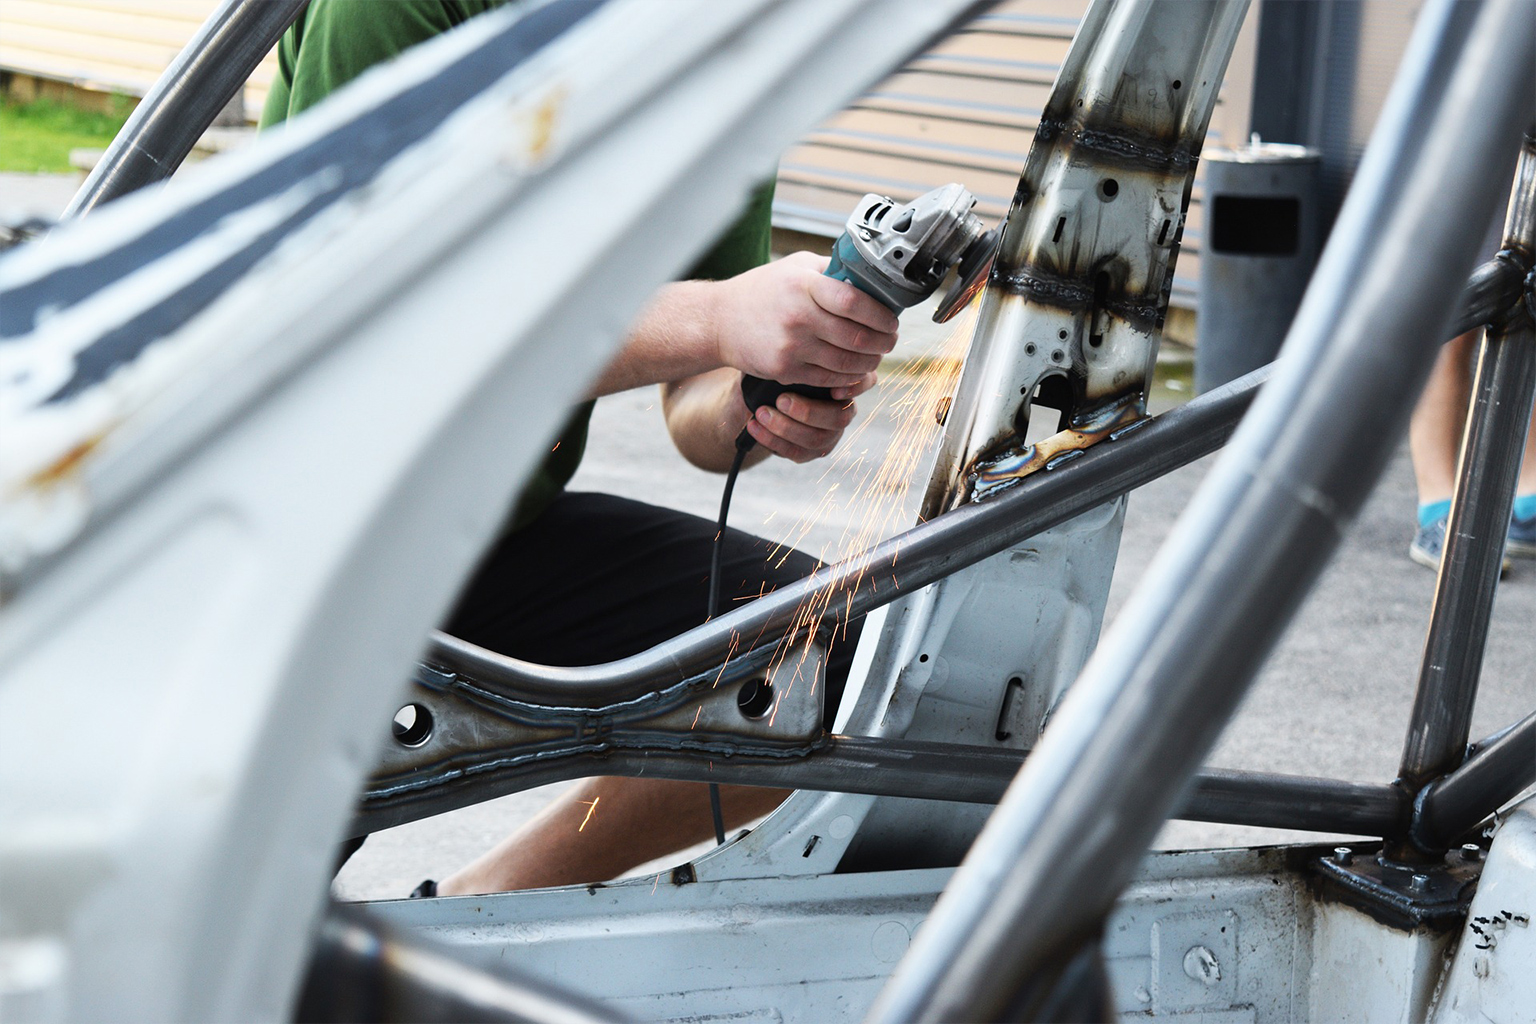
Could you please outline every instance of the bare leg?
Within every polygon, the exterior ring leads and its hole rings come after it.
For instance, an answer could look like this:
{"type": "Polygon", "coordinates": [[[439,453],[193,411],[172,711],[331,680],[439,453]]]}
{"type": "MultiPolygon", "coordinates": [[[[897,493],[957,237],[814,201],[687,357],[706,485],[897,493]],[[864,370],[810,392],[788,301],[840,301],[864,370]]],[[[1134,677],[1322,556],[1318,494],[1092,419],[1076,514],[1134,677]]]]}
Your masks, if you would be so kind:
{"type": "MultiPolygon", "coordinates": [[[[566,793],[528,823],[485,854],[439,883],[437,891],[441,897],[606,881],[638,865],[711,837],[714,833],[706,784],[603,776],[588,780],[566,793]]],[[[724,785],[720,794],[727,827],[737,827],[772,810],[789,795],[786,790],[724,785]]]]}
{"type": "Polygon", "coordinates": [[[1536,406],[1533,406],[1532,414],[1528,430],[1523,460],[1517,486],[1517,494],[1522,495],[1536,494],[1536,406]]]}
{"type": "MultiPolygon", "coordinates": [[[[1478,330],[1457,337],[1443,346],[1410,422],[1410,452],[1421,505],[1449,499],[1454,489],[1457,458],[1464,430],[1470,396],[1472,355],[1479,336],[1478,330]]],[[[1528,445],[1526,463],[1533,462],[1528,445]]]]}

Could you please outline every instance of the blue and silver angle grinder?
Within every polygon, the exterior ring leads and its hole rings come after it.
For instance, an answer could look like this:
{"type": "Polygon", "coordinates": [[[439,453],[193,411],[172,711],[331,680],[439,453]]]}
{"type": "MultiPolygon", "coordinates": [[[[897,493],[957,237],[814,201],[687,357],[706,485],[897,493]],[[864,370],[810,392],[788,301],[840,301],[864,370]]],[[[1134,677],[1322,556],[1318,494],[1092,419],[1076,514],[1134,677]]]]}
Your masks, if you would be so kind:
{"type": "MultiPolygon", "coordinates": [[[[836,240],[826,275],[853,284],[897,315],[931,296],[954,268],[956,279],[932,318],[942,324],[965,306],[985,282],[995,247],[996,231],[988,231],[972,211],[976,200],[962,185],[952,183],[934,189],[902,206],[879,194],[866,194],[848,219],[845,231],[836,240]]],[[[772,403],[785,391],[823,400],[830,399],[830,389],[799,384],[787,385],[746,374],[742,382],[742,395],[750,411],[772,403]]],[[[754,442],[744,430],[737,440],[738,447],[749,450],[754,442]]]]}

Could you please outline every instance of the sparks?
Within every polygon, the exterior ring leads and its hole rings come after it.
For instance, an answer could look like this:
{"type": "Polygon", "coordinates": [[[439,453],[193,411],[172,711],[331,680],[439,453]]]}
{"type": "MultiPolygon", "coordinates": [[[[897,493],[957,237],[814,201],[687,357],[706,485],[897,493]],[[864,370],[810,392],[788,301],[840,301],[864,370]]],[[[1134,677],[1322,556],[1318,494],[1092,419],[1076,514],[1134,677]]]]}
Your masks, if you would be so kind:
{"type": "Polygon", "coordinates": [[[578,828],[578,832],[582,832],[592,817],[596,807],[601,797],[594,797],[593,801],[578,801],[589,804],[589,809],[581,824],[578,828]]]}
{"type": "MultiPolygon", "coordinates": [[[[803,664],[829,610],[846,620],[855,593],[863,586],[874,588],[877,584],[860,573],[846,577],[822,568],[860,555],[901,529],[904,508],[921,461],[943,429],[933,415],[940,402],[953,396],[977,307],[973,302],[968,315],[957,320],[950,336],[932,353],[917,360],[878,393],[878,399],[834,456],[825,462],[822,477],[829,484],[817,504],[795,524],[769,559],[783,561],[789,549],[800,546],[818,523],[836,514],[849,523],[811,577],[825,577],[802,604],[771,658],[770,675],[787,661],[793,648],[800,647],[803,664]],[[882,409],[896,419],[896,428],[884,455],[873,455],[863,433],[882,409]]],[[[893,574],[890,582],[900,589],[893,574]]]]}

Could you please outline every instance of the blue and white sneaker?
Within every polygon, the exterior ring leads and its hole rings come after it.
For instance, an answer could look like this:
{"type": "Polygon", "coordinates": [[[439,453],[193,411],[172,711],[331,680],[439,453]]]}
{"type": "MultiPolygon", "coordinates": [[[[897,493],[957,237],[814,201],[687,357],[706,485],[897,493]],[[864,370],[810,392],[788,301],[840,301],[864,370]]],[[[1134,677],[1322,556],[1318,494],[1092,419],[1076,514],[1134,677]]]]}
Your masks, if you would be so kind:
{"type": "Polygon", "coordinates": [[[1536,515],[1523,519],[1514,514],[1507,534],[1506,555],[1527,558],[1536,558],[1536,515]]]}
{"type": "MultiPolygon", "coordinates": [[[[1445,514],[1418,528],[1409,549],[1409,556],[1414,562],[1438,571],[1443,553],[1449,515],[1445,514]]],[[[1512,546],[1507,545],[1501,564],[1501,576],[1511,569],[1509,554],[1512,546]]],[[[1531,523],[1532,528],[1536,528],[1536,523],[1531,523]]],[[[1512,524],[1511,531],[1512,539],[1514,528],[1512,524]]],[[[1535,545],[1532,552],[1536,553],[1535,545]]]]}

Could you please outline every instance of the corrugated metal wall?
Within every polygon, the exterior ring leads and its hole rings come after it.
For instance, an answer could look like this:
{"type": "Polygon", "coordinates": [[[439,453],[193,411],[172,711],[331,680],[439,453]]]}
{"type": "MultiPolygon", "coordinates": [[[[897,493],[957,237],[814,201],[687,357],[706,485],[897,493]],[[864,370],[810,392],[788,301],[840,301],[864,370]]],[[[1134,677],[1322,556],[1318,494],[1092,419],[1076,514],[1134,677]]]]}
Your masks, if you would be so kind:
{"type": "MultiPolygon", "coordinates": [[[[993,223],[1004,217],[1043,106],[1088,0],[1007,0],[928,52],[923,53],[814,131],[782,157],[775,209],[776,227],[831,236],[839,233],[853,204],[866,192],[882,192],[902,202],[946,181],[960,181],[978,197],[978,212],[993,223]]],[[[1246,139],[1253,69],[1254,18],[1251,13],[1231,65],[1207,143],[1211,146],[1237,145],[1246,139]]],[[[1187,303],[1194,294],[1203,239],[1201,190],[1196,187],[1175,279],[1175,295],[1187,303]]]]}
{"type": "MultiPolygon", "coordinates": [[[[0,0],[0,69],[64,81],[93,90],[115,91],[141,97],[215,8],[218,0],[0,0]]],[[[275,53],[265,60],[246,85],[245,100],[248,116],[254,118],[259,112],[276,69],[275,53]]]]}

